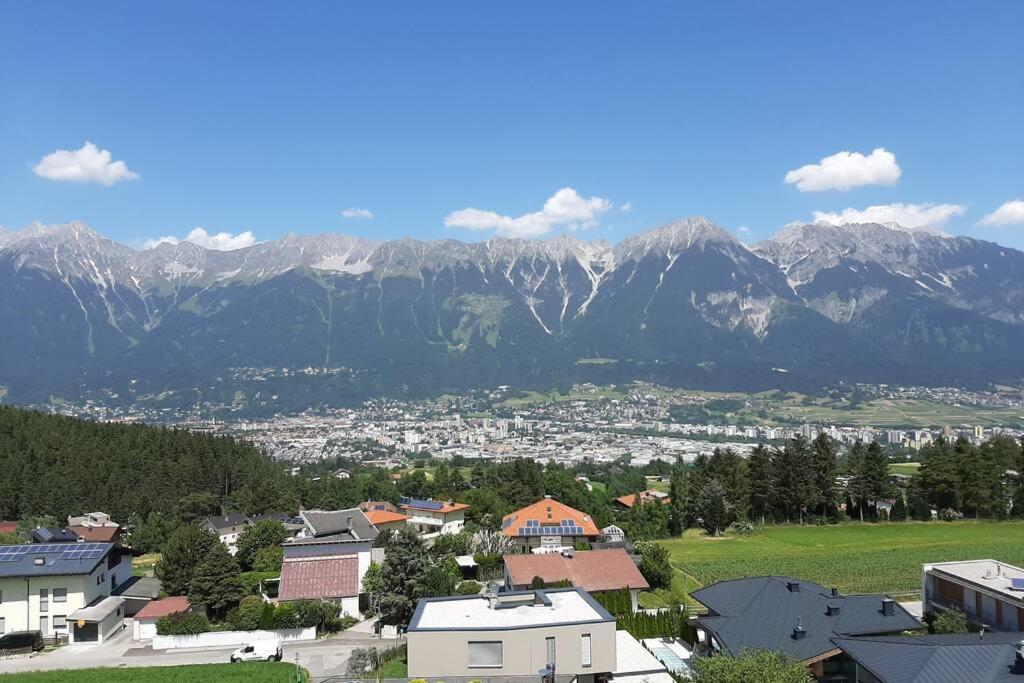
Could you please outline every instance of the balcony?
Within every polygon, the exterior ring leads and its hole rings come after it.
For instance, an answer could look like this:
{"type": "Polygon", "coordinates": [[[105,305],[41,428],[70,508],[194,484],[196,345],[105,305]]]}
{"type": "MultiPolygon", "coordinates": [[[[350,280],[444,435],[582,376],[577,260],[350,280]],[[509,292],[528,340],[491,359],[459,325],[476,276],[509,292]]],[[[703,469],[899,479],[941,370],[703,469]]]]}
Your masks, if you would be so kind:
{"type": "Polygon", "coordinates": [[[1016,624],[1007,624],[999,625],[995,623],[994,615],[985,616],[977,613],[973,606],[968,607],[958,602],[949,600],[939,595],[935,591],[930,590],[926,591],[926,612],[928,606],[940,609],[944,611],[959,611],[964,613],[971,624],[984,627],[986,631],[1017,632],[1021,631],[1021,627],[1016,624]]]}

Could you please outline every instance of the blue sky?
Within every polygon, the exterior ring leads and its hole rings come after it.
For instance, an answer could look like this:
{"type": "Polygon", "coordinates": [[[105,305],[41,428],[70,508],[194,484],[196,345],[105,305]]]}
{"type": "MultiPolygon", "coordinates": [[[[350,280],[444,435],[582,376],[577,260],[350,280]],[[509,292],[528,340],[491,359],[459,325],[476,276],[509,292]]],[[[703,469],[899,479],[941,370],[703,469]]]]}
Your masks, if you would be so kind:
{"type": "Polygon", "coordinates": [[[138,246],[160,236],[183,237],[195,228],[266,240],[291,232],[343,232],[375,238],[397,237],[483,239],[494,233],[550,236],[562,232],[613,241],[679,217],[700,214],[754,242],[789,222],[882,205],[872,216],[911,214],[946,230],[1024,247],[1024,175],[1024,2],[701,3],[392,3],[302,2],[47,3],[11,1],[0,4],[0,224],[14,229],[34,220],[52,223],[81,219],[112,238],[138,246]],[[784,180],[790,172],[845,151],[859,154],[801,172],[807,192],[784,180]],[[344,217],[345,209],[363,209],[373,216],[344,217]]]}

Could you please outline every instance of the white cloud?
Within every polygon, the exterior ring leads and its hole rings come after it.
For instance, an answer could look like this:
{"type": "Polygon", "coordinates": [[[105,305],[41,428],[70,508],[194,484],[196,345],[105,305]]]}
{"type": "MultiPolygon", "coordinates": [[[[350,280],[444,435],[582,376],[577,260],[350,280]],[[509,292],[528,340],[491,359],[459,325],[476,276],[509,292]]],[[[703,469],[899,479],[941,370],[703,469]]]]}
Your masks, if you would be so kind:
{"type": "Polygon", "coordinates": [[[745,226],[740,226],[736,229],[736,233],[742,236],[746,237],[750,235],[752,231],[749,227],[745,226]]]}
{"type": "Polygon", "coordinates": [[[165,236],[154,239],[147,240],[143,246],[147,249],[151,249],[162,243],[177,244],[181,242],[189,242],[207,249],[223,251],[228,251],[247,247],[257,243],[252,231],[246,231],[233,235],[227,232],[222,232],[211,234],[201,227],[195,227],[183,240],[173,236],[165,236]]]}
{"type": "Polygon", "coordinates": [[[35,174],[41,177],[56,181],[86,183],[97,183],[110,186],[122,181],[139,179],[139,175],[128,169],[124,161],[113,161],[110,151],[100,149],[92,143],[87,141],[80,150],[57,150],[43,157],[32,169],[35,174]]]}
{"type": "Polygon", "coordinates": [[[371,220],[373,217],[373,213],[368,209],[364,208],[350,207],[341,211],[342,216],[347,219],[364,219],[371,220]]]}
{"type": "Polygon", "coordinates": [[[620,211],[625,212],[629,212],[633,209],[632,208],[631,202],[624,202],[620,207],[620,211]]]}
{"type": "Polygon", "coordinates": [[[785,177],[785,183],[796,184],[799,191],[804,192],[831,190],[849,190],[855,187],[870,185],[892,185],[897,183],[901,175],[901,170],[896,161],[895,155],[882,148],[877,148],[867,156],[857,152],[842,151],[824,158],[817,164],[809,164],[788,172],[785,177]]]}
{"type": "Polygon", "coordinates": [[[471,208],[467,208],[452,212],[444,220],[444,226],[472,230],[494,230],[496,235],[504,237],[531,238],[546,234],[559,227],[564,227],[571,230],[592,228],[599,224],[600,216],[612,208],[612,203],[600,197],[583,198],[572,188],[562,188],[547,200],[540,211],[516,217],[505,216],[494,212],[471,208]]]}
{"type": "Polygon", "coordinates": [[[938,229],[944,227],[952,217],[962,215],[967,207],[957,204],[937,204],[931,203],[911,204],[897,203],[895,204],[870,206],[865,209],[848,208],[838,212],[830,212],[814,211],[814,221],[840,225],[850,223],[896,223],[904,227],[925,227],[938,229]]]}
{"type": "Polygon", "coordinates": [[[981,226],[1000,226],[1019,225],[1024,224],[1024,199],[1018,199],[1005,202],[993,212],[983,217],[977,224],[981,226]]]}

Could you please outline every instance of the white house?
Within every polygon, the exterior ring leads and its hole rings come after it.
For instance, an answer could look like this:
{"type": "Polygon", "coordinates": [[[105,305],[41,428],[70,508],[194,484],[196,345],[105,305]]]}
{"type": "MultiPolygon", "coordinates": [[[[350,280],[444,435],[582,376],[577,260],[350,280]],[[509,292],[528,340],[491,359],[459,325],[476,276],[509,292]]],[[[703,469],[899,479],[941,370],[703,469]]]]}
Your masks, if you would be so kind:
{"type": "Polygon", "coordinates": [[[231,514],[226,515],[206,517],[201,526],[217,535],[221,543],[225,545],[231,555],[235,555],[237,551],[237,542],[240,535],[251,523],[248,517],[242,514],[231,514]]]}
{"type": "Polygon", "coordinates": [[[123,627],[123,598],[111,595],[113,590],[131,577],[131,557],[112,543],[79,542],[72,544],[55,543],[0,546],[0,633],[38,629],[46,637],[65,634],[71,644],[102,642],[123,627]]]}
{"type": "Polygon", "coordinates": [[[408,517],[407,523],[415,528],[420,535],[425,538],[430,538],[440,534],[457,534],[464,528],[465,520],[465,511],[470,505],[448,501],[442,501],[415,499],[402,497],[399,502],[399,507],[408,517]]]}

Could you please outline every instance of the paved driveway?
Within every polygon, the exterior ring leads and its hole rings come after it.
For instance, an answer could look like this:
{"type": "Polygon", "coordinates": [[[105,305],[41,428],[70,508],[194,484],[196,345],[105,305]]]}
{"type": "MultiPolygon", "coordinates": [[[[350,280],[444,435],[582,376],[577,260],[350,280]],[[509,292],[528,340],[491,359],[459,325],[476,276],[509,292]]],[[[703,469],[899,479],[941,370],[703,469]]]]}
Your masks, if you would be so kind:
{"type": "MultiPolygon", "coordinates": [[[[0,661],[0,673],[17,673],[21,672],[104,667],[122,668],[129,667],[168,666],[191,664],[226,663],[235,647],[197,648],[157,651],[132,641],[130,629],[126,629],[104,644],[68,646],[30,658],[0,661]]],[[[347,662],[353,650],[358,647],[388,647],[395,642],[364,638],[362,634],[342,633],[334,637],[308,642],[285,644],[283,648],[284,662],[297,663],[308,670],[314,679],[332,676],[343,676],[347,662]]]]}

